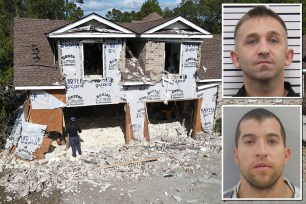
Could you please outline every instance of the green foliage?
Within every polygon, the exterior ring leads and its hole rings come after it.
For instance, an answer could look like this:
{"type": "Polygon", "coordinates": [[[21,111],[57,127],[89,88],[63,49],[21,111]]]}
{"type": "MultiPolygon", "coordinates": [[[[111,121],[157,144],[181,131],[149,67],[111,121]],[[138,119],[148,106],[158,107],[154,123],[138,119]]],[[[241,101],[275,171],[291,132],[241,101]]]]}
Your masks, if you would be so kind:
{"type": "Polygon", "coordinates": [[[163,12],[157,0],[146,0],[143,4],[139,12],[131,11],[133,12],[126,12],[122,13],[121,11],[116,9],[112,9],[111,11],[108,11],[105,17],[110,20],[117,22],[131,22],[134,20],[140,20],[142,19],[151,13],[156,12],[161,15],[163,15],[163,12]]]}
{"type": "Polygon", "coordinates": [[[216,133],[221,133],[222,129],[222,118],[219,118],[215,120],[215,128],[214,128],[216,133]]]}
{"type": "Polygon", "coordinates": [[[1,107],[0,114],[0,147],[7,133],[6,131],[11,118],[14,112],[23,100],[19,101],[21,93],[14,91],[13,86],[13,17],[54,19],[67,19],[76,20],[83,16],[83,11],[76,5],[82,4],[83,0],[7,0],[0,0],[0,74],[0,103],[1,107]]]}
{"type": "Polygon", "coordinates": [[[160,8],[158,0],[146,0],[141,7],[141,9],[139,13],[140,13],[140,18],[144,18],[145,17],[151,13],[156,12],[161,15],[163,15],[161,7],[160,8]]]}

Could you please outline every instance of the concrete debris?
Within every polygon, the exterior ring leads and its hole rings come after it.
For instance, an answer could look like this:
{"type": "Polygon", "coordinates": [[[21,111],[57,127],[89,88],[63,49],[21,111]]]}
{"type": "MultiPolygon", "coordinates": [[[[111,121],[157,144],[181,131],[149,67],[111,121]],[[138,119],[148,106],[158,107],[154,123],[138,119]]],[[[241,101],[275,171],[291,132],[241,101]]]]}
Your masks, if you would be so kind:
{"type": "MultiPolygon", "coordinates": [[[[74,158],[71,156],[71,149],[66,150],[64,145],[57,145],[56,141],[53,141],[51,151],[46,154],[44,160],[35,160],[30,162],[16,159],[13,154],[6,155],[0,154],[0,169],[5,173],[0,179],[0,186],[4,187],[6,192],[16,193],[16,197],[21,198],[26,196],[32,192],[42,192],[42,196],[49,197],[52,190],[57,189],[64,193],[80,194],[79,184],[87,183],[94,187],[100,188],[99,193],[107,191],[112,184],[110,180],[122,181],[128,179],[135,181],[140,181],[151,176],[156,176],[172,179],[169,177],[180,177],[183,171],[193,173],[197,170],[207,171],[207,178],[205,181],[210,179],[214,174],[205,167],[199,165],[199,159],[211,159],[207,156],[211,150],[221,150],[221,137],[215,135],[213,140],[211,135],[201,135],[196,141],[186,135],[178,135],[174,130],[180,126],[176,121],[171,123],[156,125],[151,124],[150,130],[154,132],[154,137],[146,144],[134,142],[128,145],[123,145],[120,140],[115,146],[110,139],[111,146],[104,145],[104,137],[99,137],[98,132],[86,130],[81,134],[82,142],[81,142],[83,154],[74,158]]],[[[172,195],[177,202],[182,202],[182,198],[178,195],[172,195]]],[[[128,191],[125,195],[131,197],[136,190],[133,189],[128,191]]],[[[110,133],[117,132],[110,128],[110,133]]],[[[11,199],[7,196],[7,200],[11,199]]]]}
{"type": "Polygon", "coordinates": [[[172,197],[178,202],[182,202],[183,201],[181,197],[178,195],[173,195],[172,197]]]}

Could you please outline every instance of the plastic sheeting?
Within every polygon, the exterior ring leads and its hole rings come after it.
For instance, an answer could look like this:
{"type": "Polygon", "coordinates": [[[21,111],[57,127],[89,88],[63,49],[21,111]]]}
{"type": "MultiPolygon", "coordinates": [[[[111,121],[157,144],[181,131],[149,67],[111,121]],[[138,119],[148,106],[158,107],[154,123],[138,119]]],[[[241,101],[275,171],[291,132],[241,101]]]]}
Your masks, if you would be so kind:
{"type": "Polygon", "coordinates": [[[132,128],[134,139],[136,139],[142,141],[144,138],[144,128],[145,110],[146,105],[144,102],[140,102],[138,103],[130,103],[130,110],[131,118],[132,128]]]}
{"type": "Polygon", "coordinates": [[[10,148],[9,149],[14,145],[16,146],[18,141],[21,136],[22,124],[25,121],[24,116],[24,105],[23,105],[18,108],[18,112],[17,117],[14,124],[13,128],[9,137],[7,138],[5,147],[6,149],[10,148]]]}
{"type": "Polygon", "coordinates": [[[22,158],[24,159],[31,160],[33,159],[32,153],[34,152],[41,146],[44,134],[45,134],[45,130],[47,129],[47,125],[42,125],[25,122],[22,122],[22,128],[21,137],[18,143],[16,150],[16,154],[22,158]]]}
{"type": "Polygon", "coordinates": [[[65,105],[65,103],[64,103],[52,95],[44,91],[38,90],[34,90],[36,91],[31,91],[31,101],[32,109],[54,109],[62,107],[66,106],[65,105]]]}
{"type": "Polygon", "coordinates": [[[214,117],[216,108],[217,92],[218,87],[216,86],[201,91],[202,99],[203,97],[200,114],[202,127],[203,131],[210,133],[212,133],[214,128],[214,117]]]}

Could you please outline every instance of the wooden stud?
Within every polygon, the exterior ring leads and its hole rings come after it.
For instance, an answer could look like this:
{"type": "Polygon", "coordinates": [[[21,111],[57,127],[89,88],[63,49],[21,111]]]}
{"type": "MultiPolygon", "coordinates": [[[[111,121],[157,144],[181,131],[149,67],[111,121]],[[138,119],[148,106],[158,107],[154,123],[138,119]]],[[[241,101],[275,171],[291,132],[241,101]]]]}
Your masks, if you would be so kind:
{"type": "Polygon", "coordinates": [[[148,115],[146,110],[145,109],[144,124],[144,138],[147,139],[145,140],[149,142],[150,141],[149,137],[148,122],[148,115]]]}
{"type": "Polygon", "coordinates": [[[130,111],[130,107],[128,103],[127,103],[125,107],[126,107],[125,120],[125,143],[128,144],[133,138],[132,127],[131,120],[130,111]]]}
{"type": "Polygon", "coordinates": [[[196,99],[194,103],[194,110],[193,127],[192,138],[195,139],[196,139],[196,134],[200,133],[202,131],[201,120],[200,113],[201,115],[201,110],[202,100],[204,99],[200,98],[198,99],[196,99]]]}

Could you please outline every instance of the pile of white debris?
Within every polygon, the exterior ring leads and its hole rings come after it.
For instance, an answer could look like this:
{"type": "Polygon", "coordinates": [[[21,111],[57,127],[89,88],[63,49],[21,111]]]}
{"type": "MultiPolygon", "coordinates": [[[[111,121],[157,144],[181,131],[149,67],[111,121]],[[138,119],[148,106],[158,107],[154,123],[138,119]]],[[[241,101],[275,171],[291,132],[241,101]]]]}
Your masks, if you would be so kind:
{"type": "Polygon", "coordinates": [[[66,149],[65,145],[58,146],[55,141],[52,142],[51,151],[45,155],[45,159],[41,160],[27,161],[19,160],[12,154],[6,156],[2,155],[0,161],[0,171],[2,176],[0,179],[0,185],[5,187],[5,192],[16,193],[16,198],[22,198],[32,192],[41,192],[43,196],[49,197],[53,189],[58,189],[65,193],[71,193],[76,194],[81,193],[77,185],[86,182],[92,184],[93,186],[101,188],[100,192],[104,191],[111,185],[109,182],[110,178],[120,180],[128,179],[139,180],[154,175],[166,177],[172,177],[177,176],[177,169],[179,168],[189,172],[194,172],[201,167],[197,161],[201,158],[208,156],[210,150],[221,151],[221,138],[219,134],[203,134],[196,140],[190,138],[178,122],[172,123],[150,125],[150,134],[153,135],[150,142],[143,142],[133,141],[127,145],[124,144],[124,136],[121,127],[89,129],[83,131],[80,135],[82,141],[81,145],[83,154],[74,159],[71,155],[71,149],[66,149]]]}

